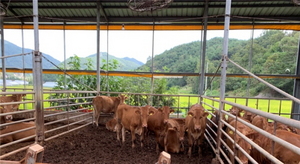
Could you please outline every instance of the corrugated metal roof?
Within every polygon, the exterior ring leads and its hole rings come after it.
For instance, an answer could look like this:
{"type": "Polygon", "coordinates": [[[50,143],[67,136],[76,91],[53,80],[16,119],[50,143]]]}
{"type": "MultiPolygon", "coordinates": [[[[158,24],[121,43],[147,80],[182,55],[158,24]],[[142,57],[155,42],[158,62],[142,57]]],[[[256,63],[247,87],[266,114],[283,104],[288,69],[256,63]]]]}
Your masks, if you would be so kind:
{"type": "MultiPolygon", "coordinates": [[[[136,12],[128,8],[127,4],[128,0],[102,0],[99,2],[95,0],[38,0],[39,10],[39,21],[43,24],[53,25],[56,24],[63,24],[64,21],[67,25],[77,24],[87,24],[97,25],[97,5],[99,4],[101,17],[99,22],[102,24],[118,25],[127,24],[134,25],[159,23],[166,22],[166,24],[183,25],[198,25],[202,23],[204,19],[204,15],[206,0],[175,0],[166,8],[150,12],[136,12]]],[[[232,0],[231,11],[231,25],[245,25],[260,24],[262,23],[270,25],[300,25],[300,7],[292,2],[292,0],[232,0]]],[[[3,17],[4,27],[9,27],[6,25],[17,24],[33,24],[32,13],[32,0],[1,0],[2,7],[7,8],[7,13],[3,17]]],[[[214,26],[218,25],[223,26],[224,22],[225,7],[226,1],[224,0],[208,0],[208,25],[214,26]]]]}

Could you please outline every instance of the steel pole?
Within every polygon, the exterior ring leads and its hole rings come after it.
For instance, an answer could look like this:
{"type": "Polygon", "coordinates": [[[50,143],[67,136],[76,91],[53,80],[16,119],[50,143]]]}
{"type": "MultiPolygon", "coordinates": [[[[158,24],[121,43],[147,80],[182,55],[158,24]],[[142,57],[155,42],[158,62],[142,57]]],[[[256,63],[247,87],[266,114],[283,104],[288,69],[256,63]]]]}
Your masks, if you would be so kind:
{"type": "Polygon", "coordinates": [[[97,95],[100,95],[100,89],[101,91],[100,84],[101,79],[100,72],[100,1],[98,1],[97,4],[97,95]]]}
{"type": "MultiPolygon", "coordinates": [[[[294,101],[293,100],[292,107],[292,115],[291,113],[292,119],[299,120],[300,120],[300,104],[294,101]]],[[[299,99],[300,101],[300,79],[295,79],[294,81],[294,85],[293,96],[299,99]]],[[[299,37],[298,46],[298,52],[297,61],[296,76],[299,76],[300,78],[300,39],[299,37]]]]}
{"type": "Polygon", "coordinates": [[[221,100],[219,108],[219,118],[222,118],[218,121],[218,125],[217,138],[218,136],[217,143],[216,156],[220,159],[221,139],[222,134],[221,129],[221,128],[223,124],[221,120],[224,117],[222,117],[225,103],[222,101],[225,100],[225,95],[226,77],[227,62],[228,50],[228,45],[229,37],[228,39],[229,33],[230,20],[231,4],[231,0],[226,0],[225,20],[224,25],[224,33],[223,48],[222,63],[221,67],[222,67],[221,73],[220,90],[220,100],[221,100]]]}
{"type": "Polygon", "coordinates": [[[36,142],[42,146],[45,138],[44,133],[44,120],[43,101],[42,97],[43,99],[42,74],[42,55],[39,51],[39,29],[38,8],[38,0],[33,0],[33,8],[34,38],[34,45],[33,58],[32,56],[33,62],[33,76],[34,81],[33,86],[35,94],[34,96],[35,102],[35,113],[36,133],[36,142]]]}

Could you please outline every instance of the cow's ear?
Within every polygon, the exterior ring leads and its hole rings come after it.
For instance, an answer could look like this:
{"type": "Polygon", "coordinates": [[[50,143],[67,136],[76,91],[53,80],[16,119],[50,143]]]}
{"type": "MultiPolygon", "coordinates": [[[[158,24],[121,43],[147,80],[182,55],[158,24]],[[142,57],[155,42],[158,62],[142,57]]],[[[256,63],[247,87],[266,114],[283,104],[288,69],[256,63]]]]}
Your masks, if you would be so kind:
{"type": "Polygon", "coordinates": [[[149,111],[149,115],[153,115],[155,113],[153,111],[149,111]]]}
{"type": "Polygon", "coordinates": [[[247,137],[252,140],[253,140],[258,137],[259,133],[255,131],[254,131],[250,133],[245,136],[247,137]]]}
{"type": "Polygon", "coordinates": [[[194,114],[192,112],[188,112],[188,116],[193,117],[194,114]]]}
{"type": "Polygon", "coordinates": [[[162,108],[158,108],[158,109],[161,113],[163,110],[162,108]]]}
{"type": "Polygon", "coordinates": [[[170,114],[175,112],[172,108],[170,111],[170,114]]]}
{"type": "Polygon", "coordinates": [[[203,117],[206,117],[210,114],[208,112],[204,112],[203,117]]]}
{"type": "Polygon", "coordinates": [[[139,109],[134,112],[137,114],[141,114],[141,113],[140,109],[139,109]]]}

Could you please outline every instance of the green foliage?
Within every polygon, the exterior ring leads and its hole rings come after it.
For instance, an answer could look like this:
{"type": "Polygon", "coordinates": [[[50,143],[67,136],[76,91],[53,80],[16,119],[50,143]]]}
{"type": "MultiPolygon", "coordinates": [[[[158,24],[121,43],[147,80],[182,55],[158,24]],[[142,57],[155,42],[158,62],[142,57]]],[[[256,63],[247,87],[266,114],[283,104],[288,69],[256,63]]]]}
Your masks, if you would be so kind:
{"type": "MultiPolygon", "coordinates": [[[[59,75],[56,81],[58,85],[53,88],[55,90],[84,91],[94,91],[97,87],[97,77],[90,75],[73,75],[69,76],[65,75],[59,75]]],[[[51,102],[51,106],[63,105],[68,104],[82,103],[91,102],[91,98],[87,98],[71,99],[77,97],[82,97],[95,96],[95,94],[89,93],[75,93],[63,94],[57,93],[49,96],[49,99],[53,99],[72,98],[67,101],[59,101],[51,102]]],[[[80,58],[76,55],[71,57],[67,64],[67,69],[72,70],[80,70],[83,66],[85,69],[83,70],[93,70],[93,65],[91,59],[87,59],[86,63],[81,63],[80,58]]],[[[115,77],[102,77],[100,80],[100,86],[101,90],[105,90],[122,91],[118,84],[121,78],[115,77]]],[[[100,69],[105,70],[115,70],[118,66],[118,62],[115,60],[106,64],[103,64],[100,69]]],[[[73,109],[78,109],[79,107],[78,105],[70,107],[73,109]]],[[[82,105],[82,107],[88,107],[91,105],[82,105]]],[[[105,59],[101,62],[105,63],[105,59]]]]}
{"type": "MultiPolygon", "coordinates": [[[[297,31],[290,33],[278,30],[267,30],[259,37],[255,39],[243,40],[229,39],[228,53],[228,57],[236,63],[256,74],[295,74],[298,43],[300,32],[297,31]]],[[[163,67],[167,67],[169,72],[189,73],[190,72],[197,73],[201,72],[200,49],[201,42],[197,41],[175,47],[157,56],[153,59],[154,65],[154,70],[164,71],[163,67]]],[[[267,86],[253,79],[241,78],[226,78],[226,92],[230,93],[231,96],[255,96],[262,92],[268,92],[270,91],[267,86]]],[[[221,69],[217,70],[221,62],[223,43],[223,38],[217,37],[207,41],[206,54],[206,64],[208,64],[208,69],[207,73],[216,73],[220,74],[221,69]]],[[[181,88],[186,87],[191,88],[190,93],[198,94],[200,82],[199,77],[184,77],[180,79],[168,79],[167,87],[177,86],[181,88]]],[[[293,79],[274,78],[270,79],[264,79],[268,82],[291,94],[293,89],[293,79]]],[[[208,77],[208,88],[214,90],[218,90],[220,86],[220,78],[216,76],[210,84],[212,77],[208,77]]],[[[228,62],[227,73],[230,74],[245,74],[244,72],[232,64],[228,62]]],[[[150,59],[145,65],[139,68],[140,69],[149,68],[146,70],[151,70],[152,61],[150,59]]],[[[276,94],[272,96],[280,96],[276,94]]]]}

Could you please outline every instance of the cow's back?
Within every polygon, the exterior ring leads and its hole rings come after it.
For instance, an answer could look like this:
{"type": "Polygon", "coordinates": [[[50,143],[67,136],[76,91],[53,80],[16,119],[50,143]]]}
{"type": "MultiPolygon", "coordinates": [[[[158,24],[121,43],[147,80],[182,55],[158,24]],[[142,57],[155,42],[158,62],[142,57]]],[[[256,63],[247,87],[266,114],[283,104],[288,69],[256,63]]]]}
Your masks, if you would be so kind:
{"type": "MultiPolygon", "coordinates": [[[[28,130],[14,134],[8,135],[10,136],[2,137],[0,140],[2,144],[5,143],[11,142],[17,140],[34,135],[36,130],[34,128],[29,130],[28,130]]],[[[7,126],[6,128],[0,131],[0,134],[4,134],[16,131],[27,128],[33,127],[35,126],[35,123],[33,122],[22,122],[20,123],[19,123],[7,126]]],[[[34,140],[34,138],[30,139],[33,140],[34,140]]]]}
{"type": "Polygon", "coordinates": [[[116,111],[118,106],[120,103],[120,98],[116,97],[100,96],[96,96],[93,100],[92,102],[94,107],[97,112],[110,113],[112,113],[116,111]]]}

